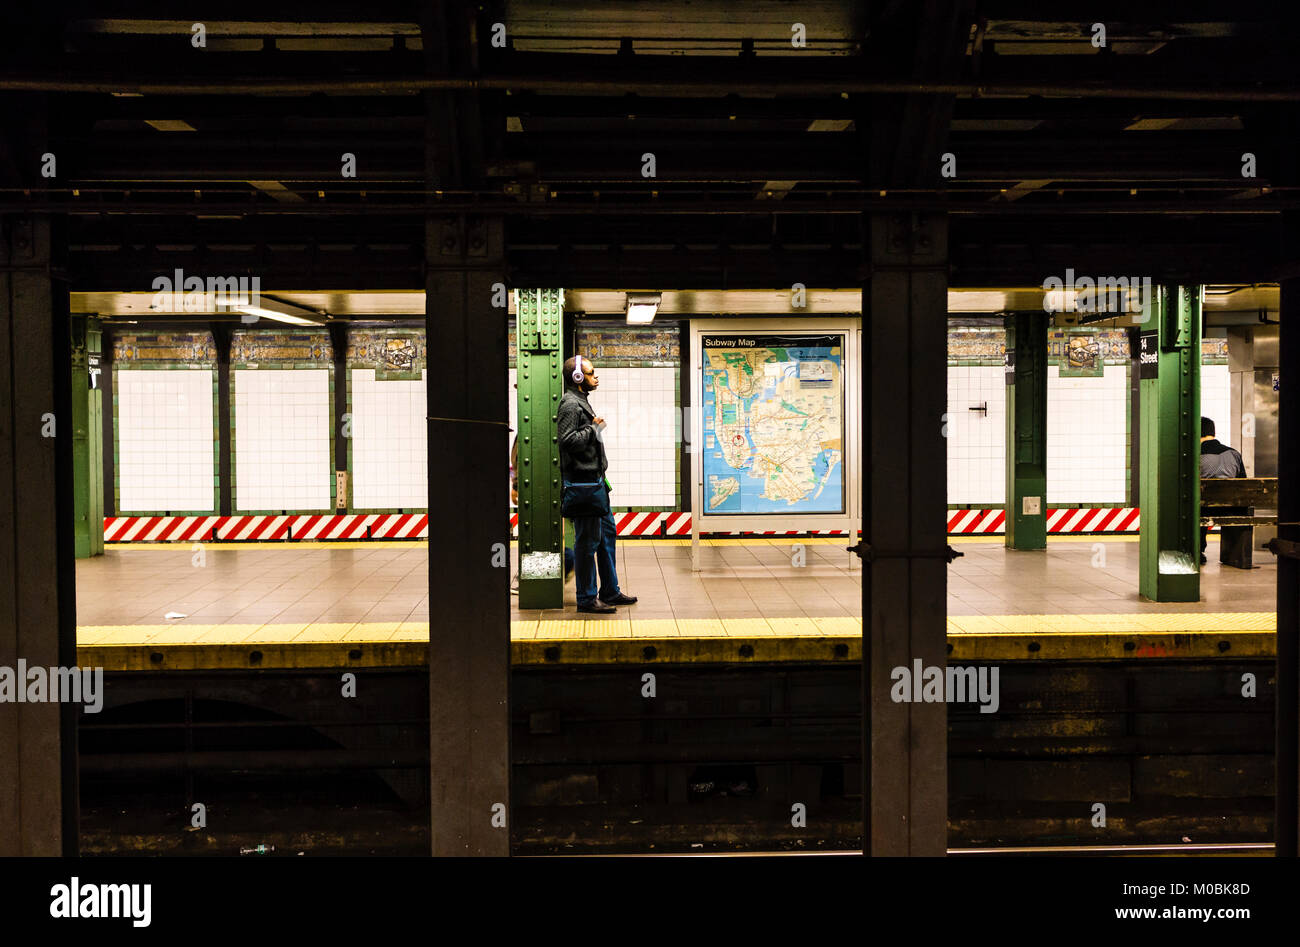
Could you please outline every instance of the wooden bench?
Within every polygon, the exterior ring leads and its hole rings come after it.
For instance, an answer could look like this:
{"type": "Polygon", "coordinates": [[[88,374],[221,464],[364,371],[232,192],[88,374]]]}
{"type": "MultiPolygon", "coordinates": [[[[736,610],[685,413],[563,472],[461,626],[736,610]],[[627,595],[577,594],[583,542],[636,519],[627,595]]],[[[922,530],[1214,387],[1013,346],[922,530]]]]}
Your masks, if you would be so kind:
{"type": "Polygon", "coordinates": [[[1220,557],[1221,563],[1244,569],[1252,568],[1253,526],[1277,524],[1277,515],[1255,515],[1255,508],[1277,509],[1277,478],[1245,478],[1225,479],[1201,479],[1201,513],[1200,522],[1203,527],[1221,526],[1220,557]]]}

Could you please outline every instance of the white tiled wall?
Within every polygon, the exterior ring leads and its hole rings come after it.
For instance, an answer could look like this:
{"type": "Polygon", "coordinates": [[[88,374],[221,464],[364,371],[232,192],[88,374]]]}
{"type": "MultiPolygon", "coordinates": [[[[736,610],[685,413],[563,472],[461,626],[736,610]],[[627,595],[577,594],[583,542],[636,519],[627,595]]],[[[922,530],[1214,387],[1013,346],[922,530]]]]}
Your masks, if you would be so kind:
{"type": "Polygon", "coordinates": [[[1127,365],[1105,365],[1103,377],[1059,377],[1059,366],[1048,366],[1048,421],[1047,474],[1048,504],[1073,503],[1123,503],[1126,499],[1127,463],[1127,415],[1129,408],[1127,365]]]}
{"type": "Polygon", "coordinates": [[[675,368],[598,368],[600,387],[588,396],[594,409],[608,423],[603,436],[609,465],[608,476],[613,486],[611,501],[615,506],[674,506],[678,503],[676,466],[677,438],[675,397],[676,379],[675,368]]]}
{"type": "Polygon", "coordinates": [[[424,372],[420,380],[376,380],[374,369],[353,369],[351,373],[351,396],[352,506],[357,509],[425,509],[428,504],[427,459],[427,404],[424,372]]]}
{"type": "Polygon", "coordinates": [[[1229,365],[1203,365],[1201,375],[1201,415],[1214,421],[1216,430],[1216,438],[1225,445],[1240,449],[1240,442],[1239,432],[1233,430],[1231,420],[1231,380],[1229,365]]]}
{"type": "MultiPolygon", "coordinates": [[[[1125,503],[1128,471],[1127,416],[1129,409],[1128,379],[1125,365],[1107,365],[1102,378],[1060,378],[1058,366],[1048,366],[1048,503],[1125,503]]],[[[949,367],[948,371],[948,503],[995,506],[1005,504],[1005,390],[1002,367],[949,367]],[[987,417],[968,408],[987,402],[987,417]]],[[[1234,446],[1230,409],[1230,377],[1227,365],[1204,365],[1201,378],[1202,415],[1214,419],[1219,440],[1234,446]]]]}
{"type": "Polygon", "coordinates": [[[1005,426],[1006,390],[1003,367],[999,366],[950,366],[948,370],[947,429],[947,451],[948,503],[1000,506],[1005,498],[1005,426]],[[970,409],[980,405],[987,405],[987,413],[970,409]]]}
{"type": "Polygon", "coordinates": [[[328,369],[234,369],[232,373],[235,432],[235,509],[242,511],[260,510],[323,511],[330,508],[332,471],[330,461],[331,411],[328,369]]]}
{"type": "Polygon", "coordinates": [[[116,369],[119,502],[121,512],[214,511],[214,489],[213,370],[207,369],[148,370],[116,369]]]}

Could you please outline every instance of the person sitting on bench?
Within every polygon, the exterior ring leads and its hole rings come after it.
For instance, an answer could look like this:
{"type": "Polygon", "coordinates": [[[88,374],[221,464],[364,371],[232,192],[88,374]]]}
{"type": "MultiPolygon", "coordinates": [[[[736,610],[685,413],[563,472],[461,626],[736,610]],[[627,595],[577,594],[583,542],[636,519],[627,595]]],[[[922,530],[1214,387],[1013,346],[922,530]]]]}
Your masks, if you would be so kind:
{"type": "MultiPolygon", "coordinates": [[[[1201,417],[1200,476],[1204,479],[1229,479],[1246,477],[1246,472],[1241,454],[1236,450],[1218,441],[1215,436],[1215,424],[1210,418],[1201,417]]],[[[1201,527],[1201,564],[1207,564],[1206,550],[1209,527],[1201,527]]],[[[1246,508],[1223,508],[1217,511],[1223,515],[1247,515],[1246,508]]]]}

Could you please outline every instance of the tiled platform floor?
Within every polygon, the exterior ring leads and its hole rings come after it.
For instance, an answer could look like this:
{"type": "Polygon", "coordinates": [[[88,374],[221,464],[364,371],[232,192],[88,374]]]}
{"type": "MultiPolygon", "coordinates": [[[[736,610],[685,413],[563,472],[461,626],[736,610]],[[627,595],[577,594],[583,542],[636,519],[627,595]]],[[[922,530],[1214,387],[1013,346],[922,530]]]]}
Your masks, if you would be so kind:
{"type": "MultiPolygon", "coordinates": [[[[110,546],[105,556],[78,562],[78,625],[81,644],[222,642],[409,641],[427,639],[430,603],[424,545],[370,542],[314,545],[207,545],[200,556],[187,544],[110,546]],[[167,612],[182,613],[185,618],[165,619],[167,612]]],[[[512,637],[518,639],[857,634],[861,569],[850,569],[844,540],[802,540],[807,563],[794,565],[794,540],[715,540],[702,547],[702,571],[691,572],[689,543],[667,540],[619,543],[621,587],[641,600],[611,616],[577,616],[572,580],[566,585],[566,609],[512,612],[512,637]]],[[[1137,597],[1138,543],[1130,538],[1088,538],[1083,541],[1053,540],[1045,552],[1012,554],[997,541],[956,541],[964,556],[949,567],[948,608],[950,633],[1093,631],[1122,626],[1156,631],[1222,628],[1228,613],[1241,629],[1272,630],[1276,569],[1272,555],[1258,553],[1256,569],[1248,572],[1219,566],[1214,539],[1203,571],[1201,603],[1154,604],[1137,597]]]]}

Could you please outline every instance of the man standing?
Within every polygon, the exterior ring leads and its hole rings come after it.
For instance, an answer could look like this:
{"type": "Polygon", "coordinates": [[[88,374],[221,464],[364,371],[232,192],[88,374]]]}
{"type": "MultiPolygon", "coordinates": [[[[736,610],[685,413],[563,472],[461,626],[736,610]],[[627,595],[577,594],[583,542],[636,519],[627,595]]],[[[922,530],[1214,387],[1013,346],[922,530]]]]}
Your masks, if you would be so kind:
{"type": "MultiPolygon", "coordinates": [[[[1246,474],[1243,459],[1238,451],[1218,441],[1215,436],[1215,425],[1211,418],[1201,417],[1200,475],[1202,479],[1221,479],[1244,478],[1246,474]]],[[[1206,564],[1207,560],[1205,553],[1207,547],[1208,527],[1202,527],[1200,564],[1206,564]]],[[[1219,512],[1225,515],[1246,515],[1245,508],[1222,508],[1219,512]]]]}
{"type": "Polygon", "coordinates": [[[557,411],[557,437],[560,453],[563,484],[603,484],[605,513],[597,516],[571,516],[575,532],[575,559],[577,611],[592,613],[613,613],[616,605],[631,605],[637,601],[637,597],[625,595],[620,591],[615,565],[616,528],[608,500],[610,484],[605,475],[608,466],[601,434],[605,427],[603,418],[598,417],[588,401],[588,393],[597,389],[599,381],[591,362],[580,356],[567,360],[564,365],[565,390],[557,411]],[[600,582],[600,594],[598,599],[596,580],[598,571],[600,582]]]}

